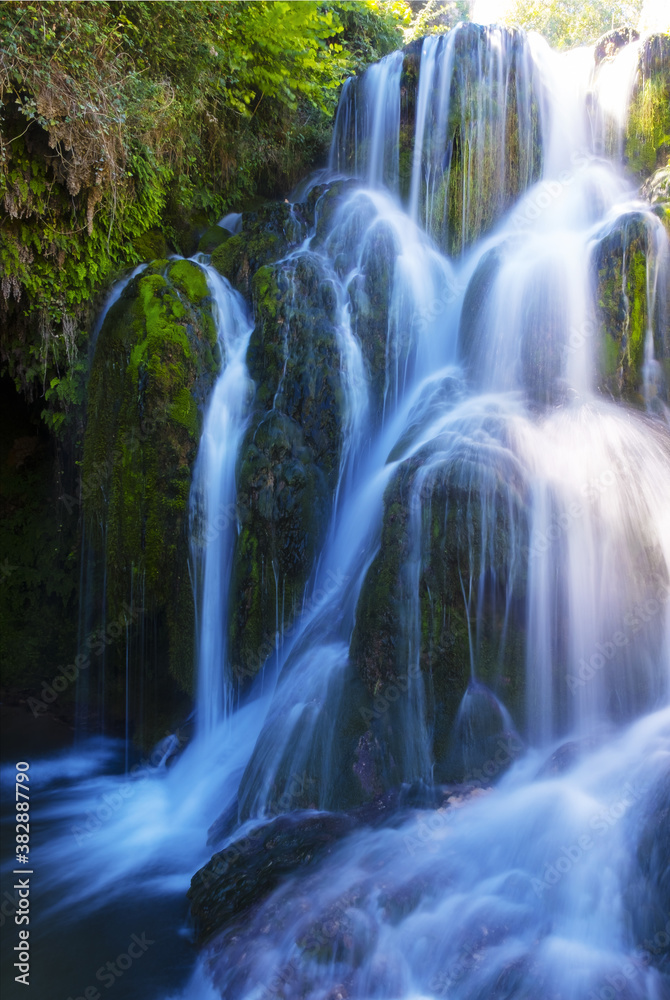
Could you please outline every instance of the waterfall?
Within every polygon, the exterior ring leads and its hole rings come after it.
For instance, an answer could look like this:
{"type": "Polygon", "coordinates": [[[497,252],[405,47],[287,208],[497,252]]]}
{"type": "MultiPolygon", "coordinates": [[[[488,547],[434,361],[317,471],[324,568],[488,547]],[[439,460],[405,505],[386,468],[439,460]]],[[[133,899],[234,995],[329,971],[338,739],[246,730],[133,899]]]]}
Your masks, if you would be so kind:
{"type": "Polygon", "coordinates": [[[232,686],[227,654],[227,619],[231,566],[231,553],[237,528],[235,471],[238,451],[245,428],[252,385],[246,368],[246,354],[253,327],[241,298],[211,265],[202,265],[205,269],[213,300],[217,337],[222,359],[222,369],[209,401],[193,478],[191,505],[191,524],[197,622],[197,719],[199,731],[209,736],[232,709],[232,686]]]}
{"type": "MultiPolygon", "coordinates": [[[[182,997],[418,1000],[555,997],[559,1000],[664,1000],[668,995],[668,830],[670,738],[670,452],[667,373],[670,260],[667,231],[622,166],[621,132],[637,65],[634,45],[597,68],[593,48],[555,54],[537,35],[467,24],[388,56],[342,88],[328,168],[303,186],[290,215],[308,230],[262,272],[275,291],[264,314],[256,295],[254,328],[241,296],[205,262],[223,365],[208,403],[191,492],[191,560],[197,617],[197,737],[172,766],[150,776],[144,796],[92,838],[65,894],[64,875],[52,875],[54,895],[90,909],[129,872],[155,894],[157,865],[174,893],[216,848],[219,877],[206,904],[220,905],[228,879],[240,890],[247,868],[228,870],[231,856],[262,870],[264,892],[216,929],[182,997]],[[300,551],[306,570],[287,601],[287,573],[278,560],[256,568],[275,610],[274,631],[253,679],[237,671],[229,650],[231,617],[239,601],[233,569],[239,539],[237,498],[246,457],[265,431],[270,442],[263,483],[271,507],[274,472],[284,461],[298,480],[321,447],[302,516],[326,510],[313,560],[300,551]],[[331,821],[337,811],[347,830],[316,859],[301,839],[302,822],[331,821]],[[299,363],[310,386],[330,381],[333,434],[322,443],[316,394],[305,399],[299,363]],[[279,815],[300,860],[287,875],[264,825],[279,815]],[[305,348],[315,333],[327,338],[333,366],[305,348]],[[272,365],[262,357],[263,336],[272,346],[272,365]]],[[[48,799],[48,816],[69,822],[119,780],[105,775],[81,788],[75,804],[48,799]]],[[[54,871],[69,872],[74,849],[63,836],[50,848],[54,871]]],[[[289,490],[284,522],[299,504],[289,490]]],[[[268,534],[290,531],[267,517],[268,534]]]]}
{"type": "Polygon", "coordinates": [[[665,391],[658,352],[665,336],[668,269],[668,235],[617,164],[621,138],[603,155],[606,129],[623,125],[636,56],[632,47],[595,73],[592,49],[557,55],[540,40],[497,28],[461,27],[381,63],[342,90],[330,160],[333,184],[351,175],[315,244],[348,311],[347,343],[363,352],[369,386],[370,443],[339,486],[327,541],[315,578],[321,585],[281,653],[276,692],[238,791],[240,818],[265,817],[300,806],[332,810],[349,802],[351,773],[405,787],[510,772],[464,809],[444,791],[442,808],[413,815],[392,830],[362,830],[313,871],[292,877],[253,912],[247,929],[224,930],[208,953],[210,974],[223,995],[337,995],[395,997],[559,996],[571,1000],[611,996],[630,957],[626,997],[661,999],[665,979],[634,956],[642,933],[667,935],[661,908],[644,917],[633,888],[635,856],[663,790],[670,750],[670,521],[670,440],[660,399],[665,391]],[[617,291],[634,337],[629,289],[633,254],[646,253],[637,410],[604,392],[602,303],[597,295],[598,255],[611,245],[621,250],[617,291]],[[460,659],[448,661],[461,693],[445,724],[445,658],[458,635],[460,659]],[[346,742],[360,706],[370,724],[355,746],[346,742]],[[380,655],[380,615],[395,630],[380,655]],[[359,670],[378,679],[369,698],[361,691],[359,670]],[[445,579],[453,587],[450,625],[443,606],[445,579]],[[419,72],[412,91],[408,65],[419,72]]]}

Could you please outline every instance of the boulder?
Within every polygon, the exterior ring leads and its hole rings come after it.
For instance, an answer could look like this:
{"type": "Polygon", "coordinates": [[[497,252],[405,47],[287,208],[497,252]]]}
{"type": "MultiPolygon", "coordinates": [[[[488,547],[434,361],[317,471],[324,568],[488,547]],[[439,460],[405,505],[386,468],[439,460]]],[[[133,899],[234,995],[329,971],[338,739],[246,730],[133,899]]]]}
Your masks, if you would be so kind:
{"type": "MultiPolygon", "coordinates": [[[[632,212],[622,217],[595,245],[592,257],[596,286],[599,327],[602,331],[599,364],[599,386],[602,392],[643,406],[645,347],[649,325],[654,330],[654,354],[657,361],[667,369],[667,362],[670,357],[670,333],[667,322],[669,302],[668,265],[659,273],[655,298],[649,298],[649,271],[658,252],[658,240],[653,228],[659,225],[654,218],[641,213],[632,212]],[[650,315],[650,304],[655,312],[650,315]]],[[[667,400],[667,377],[660,375],[656,393],[667,400]]]]}
{"type": "Polygon", "coordinates": [[[275,647],[275,634],[291,621],[302,605],[304,589],[325,536],[339,468],[343,406],[339,372],[340,362],[336,331],[337,303],[332,283],[316,255],[303,254],[283,264],[267,265],[256,271],[251,285],[257,319],[248,350],[248,368],[257,388],[249,429],[240,451],[237,505],[240,529],[234,553],[230,618],[230,647],[234,673],[240,679],[254,676],[275,647]]]}
{"type": "MultiPolygon", "coordinates": [[[[130,282],[107,316],[97,341],[88,390],[88,422],[84,446],[82,493],[87,543],[95,554],[96,569],[106,601],[103,620],[118,625],[125,608],[136,609],[130,633],[132,686],[128,693],[131,724],[145,725],[147,743],[165,735],[162,712],[170,699],[171,686],[191,693],[193,681],[194,607],[189,570],[189,500],[192,471],[196,456],[204,406],[221,364],[205,273],[194,262],[181,261],[156,261],[130,282]],[[142,699],[142,684],[150,682],[162,697],[142,699]]],[[[121,716],[125,710],[125,642],[108,643],[106,688],[111,705],[118,701],[121,716]]]]}

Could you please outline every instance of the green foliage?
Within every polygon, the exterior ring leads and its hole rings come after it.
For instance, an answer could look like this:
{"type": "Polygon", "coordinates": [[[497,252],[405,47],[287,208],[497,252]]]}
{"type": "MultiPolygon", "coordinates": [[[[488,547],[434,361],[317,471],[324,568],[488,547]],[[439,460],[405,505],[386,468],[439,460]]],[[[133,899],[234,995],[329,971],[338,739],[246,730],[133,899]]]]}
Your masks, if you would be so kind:
{"type": "Polygon", "coordinates": [[[347,3],[251,2],[51,2],[10,2],[0,6],[0,197],[6,214],[0,230],[0,310],[3,332],[0,354],[4,367],[25,395],[46,394],[44,415],[52,428],[64,432],[69,427],[99,291],[128,266],[171,250],[192,254],[204,230],[222,213],[259,195],[274,196],[290,188],[325,152],[339,85],[346,76],[401,44],[406,5],[365,0],[347,3]]]}
{"type": "Polygon", "coordinates": [[[447,32],[458,23],[469,21],[474,0],[429,0],[424,4],[416,4],[417,10],[405,34],[407,42],[429,34],[438,34],[447,32]]]}
{"type": "Polygon", "coordinates": [[[506,23],[536,31],[543,35],[552,46],[562,49],[591,43],[607,31],[617,27],[637,25],[642,10],[643,0],[513,0],[504,17],[506,23]]]}

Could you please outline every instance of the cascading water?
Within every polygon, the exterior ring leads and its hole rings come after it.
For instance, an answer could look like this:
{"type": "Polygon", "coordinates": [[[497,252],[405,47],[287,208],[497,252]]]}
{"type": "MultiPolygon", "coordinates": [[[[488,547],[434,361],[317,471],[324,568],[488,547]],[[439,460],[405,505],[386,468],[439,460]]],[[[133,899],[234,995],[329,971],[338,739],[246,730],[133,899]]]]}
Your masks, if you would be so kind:
{"type": "MultiPolygon", "coordinates": [[[[383,518],[397,498],[409,511],[396,590],[398,659],[413,680],[374,731],[396,780],[429,782],[439,775],[497,773],[501,739],[510,761],[521,747],[516,728],[533,747],[483,802],[414,816],[396,829],[354,834],[312,874],[291,879],[254,912],[244,933],[237,923],[209,945],[209,971],[224,996],[485,997],[551,996],[567,1000],[616,995],[657,1000],[666,995],[667,912],[636,870],[638,845],[653,835],[653,810],[667,793],[670,728],[670,622],[667,605],[670,570],[670,443],[665,425],[607,400],[598,392],[600,330],[591,263],[601,240],[632,212],[641,214],[648,236],[646,366],[659,339],[656,281],[667,282],[667,235],[615,166],[596,157],[587,99],[593,73],[589,52],[558,57],[536,39],[529,47],[515,39],[514,88],[498,30],[487,33],[478,78],[509,97],[495,111],[504,118],[513,96],[520,116],[517,204],[456,268],[432,262],[432,245],[383,194],[356,189],[341,200],[326,243],[352,301],[353,328],[364,343],[367,331],[359,290],[369,295],[385,261],[386,341],[380,431],[365,471],[367,506],[386,489],[386,509],[365,513],[371,532],[354,588],[336,588],[309,618],[284,658],[274,705],[239,790],[242,815],[263,814],[290,789],[290,775],[308,772],[313,785],[306,802],[331,807],[343,759],[336,725],[347,726],[346,693],[366,625],[365,604],[371,577],[387,571],[383,518]],[[469,655],[469,681],[449,738],[439,732],[429,708],[441,663],[422,670],[429,584],[435,569],[434,535],[440,521],[457,566],[469,655]],[[513,719],[504,705],[508,647],[514,657],[525,648],[525,695],[511,695],[513,719]],[[542,173],[533,186],[533,129],[542,133],[542,173]],[[322,645],[336,619],[341,642],[332,649],[333,671],[322,645]],[[645,935],[661,943],[651,959],[640,951],[645,935]],[[571,739],[552,766],[542,765],[560,740],[571,739]],[[493,628],[498,662],[486,664],[493,628]],[[374,269],[365,250],[369,243],[378,251],[374,269]],[[298,706],[310,704],[310,724],[298,706]],[[620,726],[643,718],[621,736],[620,726]],[[408,272],[402,259],[422,263],[408,272]]],[[[423,42],[407,210],[435,234],[436,168],[451,169],[444,120],[453,95],[446,80],[458,74],[458,33],[423,42]]],[[[378,185],[381,174],[360,151],[388,147],[394,94],[373,94],[378,81],[393,85],[386,66],[343,93],[331,163],[378,185]]],[[[491,179],[491,210],[500,217],[509,196],[504,170],[491,179]]],[[[467,184],[481,183],[485,143],[472,134],[467,141],[475,161],[467,184]]],[[[341,525],[362,508],[360,491],[349,489],[335,517],[341,525]]],[[[476,237],[483,220],[468,216],[467,187],[460,203],[461,232],[476,237]]],[[[472,123],[495,123],[484,96],[472,123]]],[[[392,195],[404,195],[391,164],[388,176],[392,195]]],[[[648,877],[663,880],[660,858],[648,877]]],[[[642,394],[653,410],[646,375],[642,394]]]]}
{"type": "Polygon", "coordinates": [[[231,710],[232,684],[226,669],[226,621],[222,612],[229,602],[230,554],[236,527],[235,499],[236,495],[235,466],[247,415],[247,406],[252,388],[246,366],[246,354],[253,325],[249,322],[243,300],[211,266],[204,265],[215,308],[219,345],[222,357],[222,373],[215,386],[205,419],[194,477],[191,524],[198,639],[197,651],[198,669],[197,724],[201,732],[210,735],[231,710]]]}
{"type": "MultiPolygon", "coordinates": [[[[594,75],[591,51],[557,55],[537,38],[468,24],[383,61],[343,89],[324,191],[315,200],[313,230],[280,264],[282,289],[288,294],[306,274],[316,277],[338,348],[341,424],[329,526],[288,629],[278,571],[272,566],[277,615],[272,677],[260,674],[246,702],[234,709],[228,636],[238,452],[248,427],[250,326],[239,297],[208,267],[224,364],[207,410],[192,496],[193,561],[198,614],[199,736],[172,767],[152,770],[143,798],[86,838],[87,857],[65,899],[95,909],[95,898],[131,872],[147,893],[182,892],[189,873],[208,856],[204,830],[223,812],[212,836],[222,848],[280,811],[347,809],[403,783],[405,792],[431,788],[431,809],[403,807],[386,827],[371,821],[304,873],[288,877],[251,911],[214,937],[183,998],[321,998],[560,1000],[665,1000],[668,995],[668,833],[657,818],[667,814],[670,752],[670,454],[660,350],[667,341],[668,241],[660,221],[638,197],[616,162],[603,159],[606,128],[626,115],[601,96],[614,90],[594,75]],[[647,248],[642,387],[635,390],[636,409],[607,398],[601,388],[628,383],[625,358],[602,373],[605,337],[594,280],[602,247],[622,231],[621,298],[631,341],[634,333],[626,293],[633,236],[647,248]],[[408,65],[419,82],[408,98],[408,65]]],[[[109,776],[86,781],[65,807],[48,794],[49,819],[69,825],[119,784],[109,776]]],[[[278,380],[264,420],[270,425],[291,395],[289,351],[302,330],[288,313],[278,380]]],[[[51,848],[53,859],[68,876],[74,847],[61,838],[51,848]]]]}

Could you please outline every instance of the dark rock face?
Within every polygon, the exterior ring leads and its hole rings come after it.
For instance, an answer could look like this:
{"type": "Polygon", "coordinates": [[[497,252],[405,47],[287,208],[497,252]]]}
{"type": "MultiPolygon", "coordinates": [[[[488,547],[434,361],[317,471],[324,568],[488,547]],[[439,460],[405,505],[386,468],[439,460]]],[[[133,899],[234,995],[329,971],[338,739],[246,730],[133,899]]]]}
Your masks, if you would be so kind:
{"type": "MultiPolygon", "coordinates": [[[[660,274],[655,297],[651,301],[655,313],[650,317],[649,278],[648,270],[657,253],[653,221],[638,213],[631,213],[619,221],[616,226],[600,240],[593,252],[593,268],[596,276],[600,327],[604,331],[600,349],[600,388],[609,395],[641,404],[647,331],[651,323],[655,332],[654,353],[657,360],[667,368],[667,361],[670,356],[670,336],[667,323],[669,301],[667,284],[664,273],[660,274]]],[[[667,399],[667,376],[658,383],[657,394],[667,399]]]]}
{"type": "Polygon", "coordinates": [[[278,605],[282,610],[283,624],[289,623],[301,605],[303,592],[326,529],[339,468],[342,410],[336,325],[338,304],[332,281],[317,256],[306,253],[286,262],[259,268],[251,282],[257,322],[248,350],[249,371],[257,386],[253,418],[239,458],[238,514],[241,527],[234,558],[230,637],[234,668],[239,678],[255,674],[274,647],[278,605]]]}
{"type": "Polygon", "coordinates": [[[282,816],[250,833],[248,837],[231,845],[227,850],[213,856],[209,863],[193,877],[188,895],[198,943],[203,944],[214,934],[226,928],[233,919],[239,919],[260,902],[287,876],[303,869],[330,854],[342,838],[356,826],[355,819],[343,814],[317,813],[282,816]]]}
{"type": "MultiPolygon", "coordinates": [[[[370,732],[360,746],[369,756],[375,746],[384,784],[402,781],[406,728],[403,718],[412,682],[407,675],[413,670],[424,690],[426,722],[437,781],[461,780],[473,764],[463,743],[454,749],[453,730],[475,666],[477,678],[502,699],[520,722],[523,707],[525,568],[514,556],[514,544],[521,546],[527,529],[522,486],[500,470],[480,468],[463,456],[438,465],[430,475],[421,477],[421,464],[432,460],[426,455],[403,464],[386,491],[380,550],[367,575],[359,601],[350,655],[369,693],[370,732]],[[484,581],[482,605],[468,609],[465,595],[470,579],[477,580],[482,573],[484,581]],[[502,620],[507,599],[512,612],[505,627],[502,620]],[[486,551],[480,546],[483,536],[489,539],[486,551]],[[468,577],[463,583],[463,566],[468,577]]],[[[500,719],[479,743],[496,743],[508,726],[500,719]]]]}
{"type": "Polygon", "coordinates": [[[630,884],[626,896],[626,904],[631,917],[633,932],[639,947],[647,953],[651,964],[670,977],[670,770],[653,783],[642,805],[642,814],[637,831],[637,851],[630,884]]]}
{"type": "Polygon", "coordinates": [[[224,240],[212,253],[212,264],[239,291],[247,298],[251,298],[253,276],[259,268],[282,258],[290,248],[297,246],[306,234],[305,220],[298,205],[294,211],[287,201],[267,204],[257,211],[243,214],[242,231],[224,240]]]}
{"type": "MultiPolygon", "coordinates": [[[[131,282],[110,311],[99,336],[91,373],[88,397],[88,424],[85,441],[82,492],[88,540],[97,552],[98,572],[105,576],[106,620],[118,623],[129,607],[131,635],[136,643],[137,673],[161,686],[168,703],[171,683],[190,693],[192,683],[194,620],[192,590],[188,570],[188,509],[191,477],[201,426],[201,410],[218,372],[220,360],[207,283],[202,269],[187,260],[170,263],[157,261],[131,282]]],[[[107,656],[113,669],[121,670],[125,643],[110,644],[107,656]]],[[[166,731],[157,717],[147,724],[146,740],[152,742],[166,731]]],[[[138,692],[131,692],[131,714],[140,725],[141,682],[137,679],[138,692]]],[[[106,680],[112,703],[121,696],[122,680],[112,681],[106,680]]]]}
{"type": "Polygon", "coordinates": [[[622,27],[613,29],[602,36],[597,41],[595,46],[594,57],[597,65],[604,59],[613,57],[622,48],[630,43],[639,39],[639,34],[635,29],[628,27],[622,27]]]}

